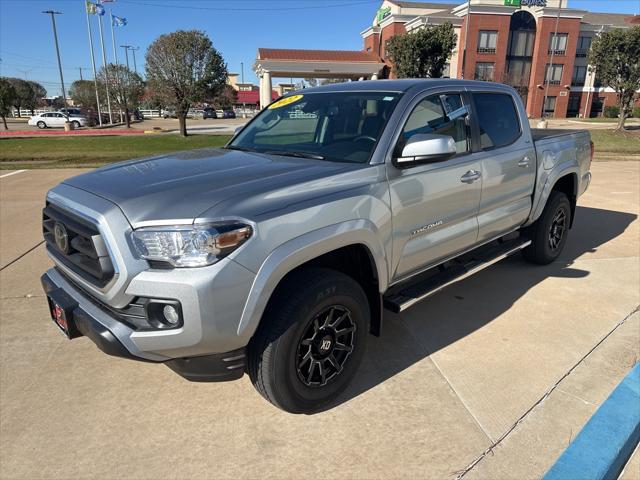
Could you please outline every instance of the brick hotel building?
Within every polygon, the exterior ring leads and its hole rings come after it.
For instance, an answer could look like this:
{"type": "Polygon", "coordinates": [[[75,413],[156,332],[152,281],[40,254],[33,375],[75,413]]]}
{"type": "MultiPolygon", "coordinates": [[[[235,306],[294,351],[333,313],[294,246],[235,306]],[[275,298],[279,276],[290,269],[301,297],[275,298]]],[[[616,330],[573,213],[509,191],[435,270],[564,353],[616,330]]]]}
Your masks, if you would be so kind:
{"type": "Polygon", "coordinates": [[[393,67],[387,56],[386,47],[390,38],[396,35],[447,22],[452,23],[457,35],[457,44],[445,74],[450,77],[496,81],[512,85],[521,93],[530,117],[539,117],[542,113],[555,117],[592,117],[601,115],[605,105],[616,104],[616,95],[613,90],[599,85],[597,72],[590,72],[586,57],[593,38],[600,33],[615,28],[629,28],[640,23],[640,16],[610,13],[595,13],[566,7],[566,0],[537,0],[474,0],[460,4],[428,3],[385,0],[378,11],[371,27],[361,32],[365,51],[382,59],[386,65],[380,77],[393,77],[393,67]],[[469,36],[464,54],[465,36],[469,36]],[[545,89],[548,97],[544,103],[545,89]]]}

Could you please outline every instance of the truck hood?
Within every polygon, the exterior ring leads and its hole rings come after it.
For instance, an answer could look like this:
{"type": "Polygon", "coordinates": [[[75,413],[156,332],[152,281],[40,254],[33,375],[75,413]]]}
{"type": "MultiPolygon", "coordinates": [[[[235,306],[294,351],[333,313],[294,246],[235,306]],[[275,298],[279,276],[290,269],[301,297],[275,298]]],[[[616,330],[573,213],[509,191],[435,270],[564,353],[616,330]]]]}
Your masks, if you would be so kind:
{"type": "MultiPolygon", "coordinates": [[[[335,190],[341,182],[324,182],[326,178],[364,167],[364,165],[295,158],[220,149],[202,149],[121,163],[105,167],[65,180],[65,184],[90,192],[114,203],[122,210],[134,228],[152,224],[186,223],[194,220],[205,211],[215,212],[215,206],[224,201],[224,216],[240,214],[233,211],[233,206],[245,201],[249,197],[282,199],[288,195],[266,195],[272,192],[295,191],[298,196],[304,189],[288,187],[308,184],[310,188],[305,192],[317,191],[320,184],[335,190]]],[[[257,211],[250,212],[242,211],[242,215],[260,215],[262,210],[278,208],[273,202],[250,202],[257,211]]]]}

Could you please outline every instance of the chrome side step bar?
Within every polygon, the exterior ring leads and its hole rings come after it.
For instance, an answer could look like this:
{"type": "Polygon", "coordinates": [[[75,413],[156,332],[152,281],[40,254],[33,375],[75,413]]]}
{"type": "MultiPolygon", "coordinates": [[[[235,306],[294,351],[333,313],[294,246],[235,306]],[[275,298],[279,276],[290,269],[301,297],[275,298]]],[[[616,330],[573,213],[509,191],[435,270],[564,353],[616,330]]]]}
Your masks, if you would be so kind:
{"type": "Polygon", "coordinates": [[[464,279],[488,267],[525,248],[531,244],[531,240],[518,238],[514,240],[496,243],[486,247],[482,247],[461,257],[461,261],[448,262],[432,269],[435,273],[414,283],[407,285],[389,293],[384,298],[384,307],[395,313],[400,313],[411,307],[448,286],[464,279]]]}

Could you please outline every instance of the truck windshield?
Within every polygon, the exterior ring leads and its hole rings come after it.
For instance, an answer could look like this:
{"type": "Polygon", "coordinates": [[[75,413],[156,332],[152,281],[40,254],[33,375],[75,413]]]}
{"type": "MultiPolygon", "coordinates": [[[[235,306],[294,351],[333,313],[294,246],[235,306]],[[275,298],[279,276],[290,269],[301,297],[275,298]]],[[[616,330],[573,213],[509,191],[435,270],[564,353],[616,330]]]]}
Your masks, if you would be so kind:
{"type": "Polygon", "coordinates": [[[361,163],[368,162],[375,146],[399,98],[399,94],[395,92],[323,92],[317,93],[289,95],[273,103],[259,114],[227,147],[231,149],[253,151],[271,154],[309,158],[309,159],[361,163]]]}

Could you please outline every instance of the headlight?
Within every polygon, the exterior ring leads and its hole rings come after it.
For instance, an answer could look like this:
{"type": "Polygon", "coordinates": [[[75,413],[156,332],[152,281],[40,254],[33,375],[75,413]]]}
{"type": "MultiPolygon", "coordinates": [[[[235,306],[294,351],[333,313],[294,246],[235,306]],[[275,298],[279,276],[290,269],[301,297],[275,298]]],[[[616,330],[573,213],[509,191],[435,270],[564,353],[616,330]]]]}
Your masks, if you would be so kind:
{"type": "Polygon", "coordinates": [[[198,267],[212,264],[230,253],[251,237],[253,232],[250,225],[234,222],[214,224],[158,227],[143,228],[133,231],[132,238],[135,249],[142,258],[153,261],[165,262],[177,267],[198,267]]]}

